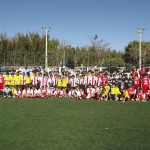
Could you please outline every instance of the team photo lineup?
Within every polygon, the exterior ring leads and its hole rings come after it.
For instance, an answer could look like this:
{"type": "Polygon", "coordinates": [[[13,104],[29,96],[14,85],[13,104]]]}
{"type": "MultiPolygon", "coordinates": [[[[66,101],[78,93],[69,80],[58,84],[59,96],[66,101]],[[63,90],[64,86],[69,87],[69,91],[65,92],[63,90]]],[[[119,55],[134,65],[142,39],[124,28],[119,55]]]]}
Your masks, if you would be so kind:
{"type": "Polygon", "coordinates": [[[130,74],[128,74],[124,71],[121,73],[117,72],[111,75],[106,69],[104,72],[99,70],[83,72],[77,71],[75,75],[73,75],[67,71],[59,73],[60,72],[46,72],[44,67],[37,73],[33,67],[31,72],[26,66],[22,73],[17,72],[15,73],[7,73],[5,76],[1,73],[0,82],[0,91],[2,96],[6,97],[10,97],[19,98],[19,97],[26,98],[48,98],[53,96],[58,97],[64,97],[75,98],[80,100],[84,99],[88,99],[100,101],[105,101],[109,100],[120,101],[124,102],[129,100],[136,101],[141,101],[145,102],[150,100],[150,81],[149,77],[150,73],[150,68],[146,70],[144,65],[142,65],[142,69],[138,72],[135,66],[130,74]]]}

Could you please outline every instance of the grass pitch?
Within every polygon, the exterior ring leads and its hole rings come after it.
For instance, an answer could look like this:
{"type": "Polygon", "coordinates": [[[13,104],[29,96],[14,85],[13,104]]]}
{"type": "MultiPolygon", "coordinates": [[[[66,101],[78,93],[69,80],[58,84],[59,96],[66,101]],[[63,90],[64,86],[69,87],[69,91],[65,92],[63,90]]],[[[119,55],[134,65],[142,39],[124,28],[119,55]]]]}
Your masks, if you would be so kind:
{"type": "Polygon", "coordinates": [[[84,100],[83,101],[79,101],[75,99],[63,98],[54,98],[47,99],[13,99],[15,98],[8,99],[0,98],[0,150],[103,150],[107,149],[122,150],[132,149],[137,150],[150,150],[150,102],[142,103],[144,102],[127,102],[125,103],[109,101],[107,102],[88,101],[84,100]]]}

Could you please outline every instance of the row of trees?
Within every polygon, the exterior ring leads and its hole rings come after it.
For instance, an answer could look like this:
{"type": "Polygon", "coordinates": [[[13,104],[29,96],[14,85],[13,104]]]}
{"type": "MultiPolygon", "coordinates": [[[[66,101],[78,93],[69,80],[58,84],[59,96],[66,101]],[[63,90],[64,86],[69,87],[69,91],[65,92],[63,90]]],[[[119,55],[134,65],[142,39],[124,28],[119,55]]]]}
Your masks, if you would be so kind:
{"type": "MultiPolygon", "coordinates": [[[[91,45],[90,46],[76,47],[72,47],[71,45],[61,42],[57,39],[51,39],[50,41],[48,36],[48,60],[49,66],[58,66],[65,65],[71,67],[78,66],[82,64],[85,66],[117,66],[115,67],[124,66],[128,66],[132,64],[136,65],[138,61],[138,41],[131,42],[125,47],[125,51],[120,52],[111,49],[110,44],[104,41],[99,39],[97,35],[93,37],[89,37],[91,45]]],[[[37,32],[30,32],[26,34],[17,33],[12,39],[8,38],[6,33],[0,33],[0,59],[1,65],[12,66],[21,66],[25,64],[39,66],[44,66],[45,60],[45,35],[40,36],[37,32]]],[[[142,42],[143,63],[150,63],[148,56],[150,56],[150,42],[142,42]]]]}

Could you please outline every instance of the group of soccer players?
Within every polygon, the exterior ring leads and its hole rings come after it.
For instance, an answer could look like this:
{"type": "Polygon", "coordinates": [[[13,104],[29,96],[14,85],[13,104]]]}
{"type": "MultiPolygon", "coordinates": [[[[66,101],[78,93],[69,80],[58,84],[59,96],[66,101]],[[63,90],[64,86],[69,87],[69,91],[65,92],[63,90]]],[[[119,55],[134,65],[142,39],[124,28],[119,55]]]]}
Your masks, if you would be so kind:
{"type": "Polygon", "coordinates": [[[117,72],[115,74],[111,74],[107,71],[103,72],[99,72],[99,70],[84,72],[79,71],[74,75],[68,72],[62,72],[61,74],[58,72],[49,72],[49,73],[44,70],[37,72],[33,71],[29,73],[26,69],[21,75],[19,72],[9,74],[8,72],[5,76],[2,73],[0,76],[0,94],[5,97],[9,97],[20,98],[18,97],[27,98],[47,98],[55,96],[56,97],[63,97],[76,98],[80,100],[85,99],[98,100],[96,101],[118,100],[124,102],[129,100],[138,101],[144,101],[142,102],[150,101],[150,81],[149,77],[150,73],[150,68],[147,72],[144,65],[142,65],[142,69],[138,73],[135,66],[133,70],[129,76],[125,72],[121,73],[117,72]]]}

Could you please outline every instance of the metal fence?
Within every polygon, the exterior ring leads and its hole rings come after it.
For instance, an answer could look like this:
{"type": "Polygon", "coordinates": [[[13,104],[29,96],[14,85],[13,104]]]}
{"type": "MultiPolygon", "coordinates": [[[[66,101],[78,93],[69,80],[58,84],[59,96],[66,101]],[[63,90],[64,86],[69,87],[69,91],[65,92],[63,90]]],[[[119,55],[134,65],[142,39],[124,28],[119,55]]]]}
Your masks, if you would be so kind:
{"type": "MultiPolygon", "coordinates": [[[[58,52],[48,53],[48,66],[52,67],[54,66],[58,67],[62,66],[66,66],[70,68],[73,68],[81,65],[86,67],[87,66],[107,67],[110,66],[123,67],[127,67],[138,66],[138,53],[129,53],[129,55],[119,54],[115,55],[111,53],[103,54],[105,53],[96,53],[90,52],[86,51],[88,52],[76,52],[72,53],[68,52],[58,52]],[[134,55],[134,59],[133,57],[134,55]]],[[[44,66],[45,64],[45,53],[39,52],[8,52],[1,52],[0,55],[0,65],[3,66],[12,66],[15,68],[19,66],[22,66],[26,64],[29,66],[44,66]]],[[[141,58],[144,64],[148,66],[149,62],[150,55],[147,55],[141,58]]]]}

